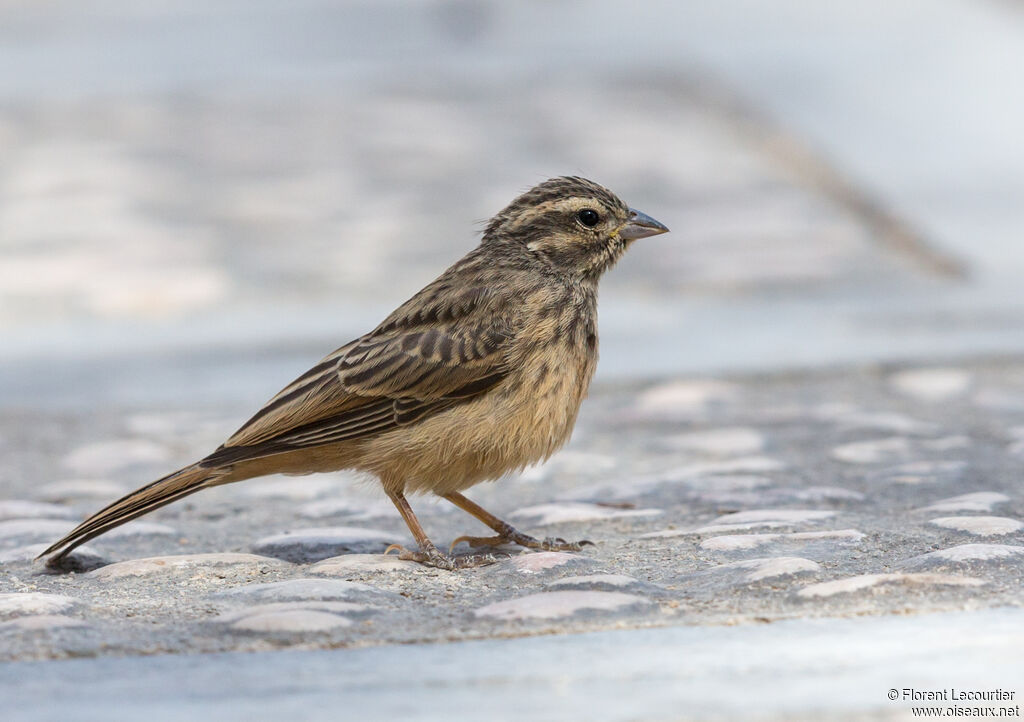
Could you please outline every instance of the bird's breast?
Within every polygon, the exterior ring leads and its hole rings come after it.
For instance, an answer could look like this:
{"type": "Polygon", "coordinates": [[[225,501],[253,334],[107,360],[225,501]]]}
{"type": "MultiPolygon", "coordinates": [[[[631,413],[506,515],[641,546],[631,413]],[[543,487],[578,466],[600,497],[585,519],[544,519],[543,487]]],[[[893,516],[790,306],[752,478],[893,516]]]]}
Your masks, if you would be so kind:
{"type": "Polygon", "coordinates": [[[592,335],[593,344],[588,344],[585,336],[580,343],[554,343],[537,355],[533,362],[524,368],[523,385],[527,392],[519,399],[522,410],[520,425],[537,452],[536,460],[547,457],[568,440],[572,432],[581,404],[587,393],[596,365],[596,335],[592,335]]]}
{"type": "Polygon", "coordinates": [[[532,350],[498,386],[472,400],[413,425],[368,441],[366,462],[358,466],[378,475],[388,488],[443,493],[465,489],[481,481],[496,479],[509,472],[546,459],[569,439],[596,365],[596,354],[592,353],[584,337],[582,345],[563,342],[545,343],[532,350]]]}
{"type": "Polygon", "coordinates": [[[550,315],[550,320],[538,333],[538,340],[524,357],[522,365],[522,384],[526,390],[521,399],[524,407],[523,424],[529,431],[541,458],[546,458],[569,439],[580,407],[586,395],[595,370],[598,356],[595,300],[590,296],[570,299],[550,315]]]}

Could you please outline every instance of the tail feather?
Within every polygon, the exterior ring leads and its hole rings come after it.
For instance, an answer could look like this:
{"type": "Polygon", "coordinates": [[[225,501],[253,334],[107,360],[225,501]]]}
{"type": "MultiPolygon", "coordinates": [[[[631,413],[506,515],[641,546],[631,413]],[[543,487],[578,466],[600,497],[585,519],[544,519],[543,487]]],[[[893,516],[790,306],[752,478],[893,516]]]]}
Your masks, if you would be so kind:
{"type": "Polygon", "coordinates": [[[213,481],[225,475],[229,470],[224,468],[203,468],[197,463],[179,470],[130,493],[95,513],[70,532],[39,555],[37,559],[59,552],[47,561],[50,566],[56,564],[76,547],[111,529],[208,486],[213,481]]]}

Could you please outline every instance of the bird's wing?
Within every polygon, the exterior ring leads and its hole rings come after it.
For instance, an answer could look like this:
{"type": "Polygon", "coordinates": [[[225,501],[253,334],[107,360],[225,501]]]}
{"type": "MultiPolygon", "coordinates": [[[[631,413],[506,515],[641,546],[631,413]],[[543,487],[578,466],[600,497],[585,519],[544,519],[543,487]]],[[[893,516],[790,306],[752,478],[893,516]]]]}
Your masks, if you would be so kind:
{"type": "Polygon", "coordinates": [[[505,376],[507,346],[518,330],[508,304],[497,302],[490,290],[471,287],[428,303],[430,285],[369,334],[335,351],[275,396],[209,458],[211,462],[222,463],[375,434],[416,421],[480,394],[499,383],[505,376]]]}
{"type": "Polygon", "coordinates": [[[355,411],[364,406],[368,400],[347,393],[338,381],[336,369],[340,359],[353,346],[355,341],[331,353],[269,400],[256,414],[247,421],[224,443],[223,447],[253,446],[270,440],[297,427],[348,411],[355,411]]]}

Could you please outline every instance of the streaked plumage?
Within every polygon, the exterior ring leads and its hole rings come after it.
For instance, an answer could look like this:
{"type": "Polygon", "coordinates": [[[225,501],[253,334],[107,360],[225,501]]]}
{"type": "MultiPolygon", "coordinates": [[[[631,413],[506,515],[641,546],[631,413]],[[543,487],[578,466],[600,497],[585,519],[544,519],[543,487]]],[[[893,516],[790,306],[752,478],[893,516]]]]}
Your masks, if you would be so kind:
{"type": "Polygon", "coordinates": [[[485,557],[446,558],[429,542],[404,498],[406,492],[431,492],[444,496],[499,531],[495,539],[464,538],[472,543],[489,544],[512,541],[534,547],[576,549],[578,545],[555,540],[538,541],[521,534],[464,498],[459,491],[548,457],[568,439],[597,362],[597,281],[635,239],[667,231],[661,224],[631,209],[605,188],[583,178],[565,177],[548,180],[517,198],[488,223],[481,244],[391,314],[373,331],[334,351],[276,395],[219,448],[199,462],[135,491],[100,511],[44,552],[55,564],[74,547],[111,528],[200,489],[273,473],[305,473],[352,468],[374,474],[402,513],[421,548],[418,552],[402,551],[403,556],[446,569],[489,560],[485,557]]]}

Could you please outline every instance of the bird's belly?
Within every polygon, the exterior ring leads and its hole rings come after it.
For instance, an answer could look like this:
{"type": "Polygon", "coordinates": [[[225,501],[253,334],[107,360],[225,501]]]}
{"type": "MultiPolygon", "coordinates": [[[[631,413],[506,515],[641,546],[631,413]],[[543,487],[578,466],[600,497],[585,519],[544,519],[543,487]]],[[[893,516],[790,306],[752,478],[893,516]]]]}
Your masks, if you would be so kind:
{"type": "Polygon", "coordinates": [[[396,430],[368,442],[363,458],[370,463],[359,466],[379,476],[386,489],[442,493],[461,490],[485,480],[495,479],[548,457],[569,439],[594,369],[594,363],[582,354],[577,358],[561,359],[561,366],[541,361],[523,368],[489,393],[411,426],[396,430]]]}

